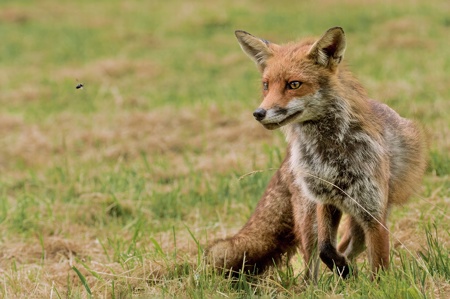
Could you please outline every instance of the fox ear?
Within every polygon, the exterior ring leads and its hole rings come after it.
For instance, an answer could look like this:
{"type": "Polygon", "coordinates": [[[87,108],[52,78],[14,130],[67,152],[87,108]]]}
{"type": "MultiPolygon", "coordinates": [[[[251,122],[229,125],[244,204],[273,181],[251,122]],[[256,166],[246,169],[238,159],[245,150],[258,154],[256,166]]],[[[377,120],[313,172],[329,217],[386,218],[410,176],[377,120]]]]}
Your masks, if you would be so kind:
{"type": "Polygon", "coordinates": [[[235,34],[240,45],[243,51],[257,64],[261,71],[265,68],[267,59],[272,56],[272,52],[268,45],[271,44],[267,41],[256,37],[252,35],[245,31],[240,30],[236,30],[235,34]]]}
{"type": "Polygon", "coordinates": [[[344,32],[341,27],[333,27],[326,31],[322,37],[312,45],[308,55],[319,64],[334,70],[341,61],[344,55],[345,50],[346,46],[346,41],[344,32]]]}

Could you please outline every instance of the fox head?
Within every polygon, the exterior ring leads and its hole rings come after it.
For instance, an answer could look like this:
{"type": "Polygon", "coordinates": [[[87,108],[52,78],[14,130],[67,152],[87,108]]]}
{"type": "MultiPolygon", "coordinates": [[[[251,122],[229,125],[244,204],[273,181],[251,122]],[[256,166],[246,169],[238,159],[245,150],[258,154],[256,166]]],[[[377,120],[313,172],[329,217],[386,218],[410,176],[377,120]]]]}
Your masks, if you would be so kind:
{"type": "Polygon", "coordinates": [[[328,30],[316,41],[309,39],[300,42],[283,45],[278,45],[256,37],[244,31],[237,30],[235,34],[242,49],[257,65],[262,74],[263,103],[252,113],[256,119],[268,129],[275,129],[292,122],[302,122],[319,118],[322,114],[326,113],[324,95],[327,91],[322,85],[329,85],[331,81],[335,80],[338,66],[342,60],[346,45],[344,30],[338,26],[328,30]]]}

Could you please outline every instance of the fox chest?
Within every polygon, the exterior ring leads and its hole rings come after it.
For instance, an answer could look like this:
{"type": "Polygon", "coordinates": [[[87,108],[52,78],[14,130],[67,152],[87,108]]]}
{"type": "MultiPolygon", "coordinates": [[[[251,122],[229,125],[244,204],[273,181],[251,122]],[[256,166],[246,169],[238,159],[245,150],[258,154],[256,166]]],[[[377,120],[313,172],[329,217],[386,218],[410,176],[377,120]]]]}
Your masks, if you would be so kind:
{"type": "Polygon", "coordinates": [[[378,201],[380,197],[380,189],[378,184],[374,178],[374,173],[377,166],[377,160],[374,156],[370,154],[370,150],[364,147],[354,148],[353,151],[344,151],[340,148],[321,146],[316,143],[295,142],[291,144],[290,166],[295,178],[295,182],[307,198],[318,203],[327,204],[332,204],[344,210],[350,211],[354,209],[355,201],[359,202],[378,201]]]}

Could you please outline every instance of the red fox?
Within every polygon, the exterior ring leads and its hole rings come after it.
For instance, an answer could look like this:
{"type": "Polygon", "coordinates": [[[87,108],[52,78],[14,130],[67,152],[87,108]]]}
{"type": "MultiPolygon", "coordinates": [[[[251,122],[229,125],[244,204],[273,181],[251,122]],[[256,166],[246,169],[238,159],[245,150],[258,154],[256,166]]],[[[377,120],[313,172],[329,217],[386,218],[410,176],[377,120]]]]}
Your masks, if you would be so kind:
{"type": "Polygon", "coordinates": [[[306,278],[317,279],[317,252],[323,262],[342,277],[346,277],[351,273],[350,262],[367,247],[373,276],[389,266],[389,232],[386,225],[388,215],[392,205],[405,203],[420,184],[426,165],[425,143],[420,131],[411,121],[403,118],[386,105],[370,99],[363,88],[342,63],[346,45],[345,33],[341,27],[334,27],[325,32],[318,40],[306,39],[297,43],[278,45],[239,30],[235,34],[242,49],[257,65],[262,75],[263,102],[252,114],[268,130],[280,128],[285,134],[288,144],[287,156],[272,180],[248,223],[233,237],[213,243],[207,250],[207,256],[215,266],[238,270],[242,268],[263,270],[272,264],[280,261],[283,255],[292,256],[298,246],[307,264],[306,278]],[[337,246],[337,231],[343,212],[349,215],[341,241],[337,246]]]}

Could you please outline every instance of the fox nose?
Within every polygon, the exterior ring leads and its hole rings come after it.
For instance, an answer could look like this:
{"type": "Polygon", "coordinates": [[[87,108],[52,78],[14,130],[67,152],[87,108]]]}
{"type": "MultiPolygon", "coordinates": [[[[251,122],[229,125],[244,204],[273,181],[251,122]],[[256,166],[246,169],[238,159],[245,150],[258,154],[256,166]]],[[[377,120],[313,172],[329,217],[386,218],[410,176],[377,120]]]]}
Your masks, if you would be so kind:
{"type": "Polygon", "coordinates": [[[260,121],[264,119],[266,115],[266,110],[262,108],[258,108],[253,112],[253,116],[254,116],[256,120],[260,121]]]}

